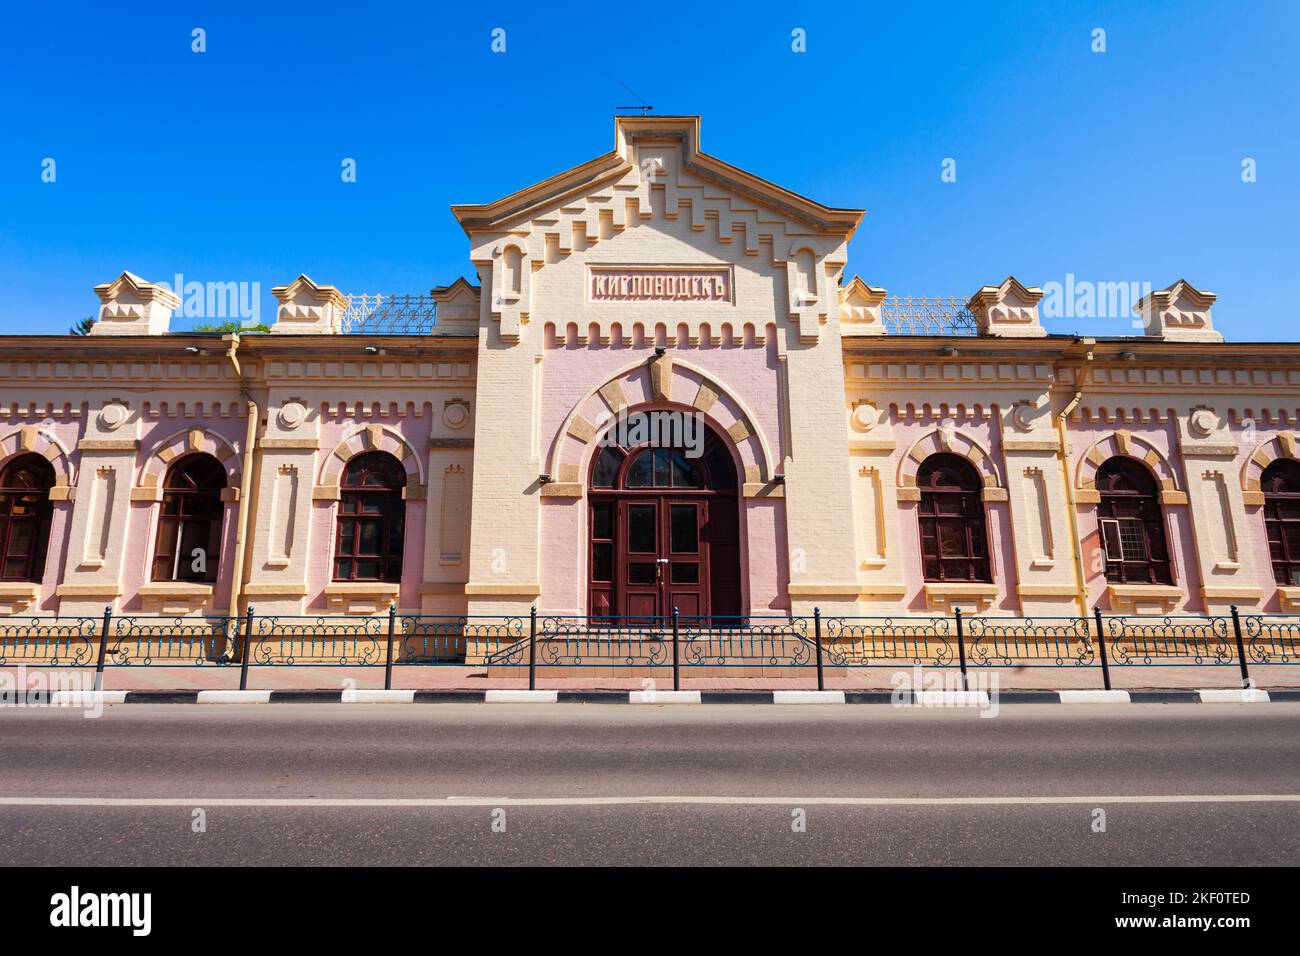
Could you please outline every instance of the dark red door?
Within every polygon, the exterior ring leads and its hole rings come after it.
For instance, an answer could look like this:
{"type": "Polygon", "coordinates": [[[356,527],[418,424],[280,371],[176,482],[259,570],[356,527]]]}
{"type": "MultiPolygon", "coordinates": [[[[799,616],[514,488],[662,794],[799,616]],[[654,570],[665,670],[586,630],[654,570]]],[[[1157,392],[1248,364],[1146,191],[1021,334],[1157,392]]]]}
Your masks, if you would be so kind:
{"type": "Polygon", "coordinates": [[[694,616],[709,613],[708,590],[708,545],[704,531],[710,502],[703,500],[666,499],[663,504],[665,523],[665,552],[662,563],[667,612],[676,607],[682,616],[694,616]]]}
{"type": "Polygon", "coordinates": [[[619,502],[620,534],[619,575],[621,606],[614,612],[622,616],[653,618],[665,614],[662,588],[662,570],[660,562],[662,547],[661,509],[659,500],[648,498],[619,502]]]}
{"type": "Polygon", "coordinates": [[[710,431],[702,457],[691,458],[681,449],[650,447],[630,449],[606,445],[593,462],[590,474],[588,580],[589,612],[593,617],[648,618],[669,616],[675,606],[683,617],[740,614],[740,547],[736,472],[729,452],[710,431]]]}
{"type": "Polygon", "coordinates": [[[618,584],[613,613],[626,617],[647,618],[670,615],[675,606],[682,615],[691,616],[708,613],[708,546],[703,531],[706,522],[708,503],[700,499],[684,499],[678,496],[640,496],[635,499],[619,501],[619,533],[616,538],[620,545],[616,562],[618,584]]]}

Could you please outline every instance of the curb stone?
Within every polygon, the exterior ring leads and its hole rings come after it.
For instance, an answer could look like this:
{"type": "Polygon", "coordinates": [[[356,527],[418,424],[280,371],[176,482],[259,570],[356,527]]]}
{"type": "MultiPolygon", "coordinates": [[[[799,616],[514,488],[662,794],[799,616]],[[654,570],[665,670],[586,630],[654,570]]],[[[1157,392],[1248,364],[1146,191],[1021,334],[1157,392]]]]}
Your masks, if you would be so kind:
{"type": "MultiPolygon", "coordinates": [[[[633,691],[488,689],[484,690],[422,689],[391,690],[369,689],[327,690],[179,690],[103,690],[103,704],[180,704],[299,703],[319,704],[538,703],[663,705],[674,704],[897,704],[901,706],[990,706],[990,695],[985,691],[965,691],[803,690],[750,691],[718,690],[637,690],[633,691]]],[[[1300,702],[1300,689],[1250,690],[1222,688],[1190,690],[1071,690],[1049,691],[1016,690],[997,693],[997,704],[1090,704],[1239,703],[1300,702]]],[[[94,691],[42,691],[0,696],[0,711],[6,706],[65,706],[93,703],[94,691]]]]}

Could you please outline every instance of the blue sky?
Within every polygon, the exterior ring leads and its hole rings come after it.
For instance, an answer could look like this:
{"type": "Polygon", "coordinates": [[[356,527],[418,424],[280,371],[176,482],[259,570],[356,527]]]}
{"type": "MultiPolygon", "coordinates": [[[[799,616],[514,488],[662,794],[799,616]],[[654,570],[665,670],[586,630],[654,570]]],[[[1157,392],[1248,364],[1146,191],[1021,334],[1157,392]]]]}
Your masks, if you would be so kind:
{"type": "MultiPolygon", "coordinates": [[[[261,283],[263,319],[274,317],[271,287],[303,273],[351,292],[421,292],[470,272],[466,239],[446,207],[453,203],[489,201],[611,149],[614,106],[632,102],[626,83],[663,113],[701,114],[705,151],[819,201],[869,211],[851,246],[850,271],[897,294],[965,296],[1012,273],[1029,285],[1078,280],[1167,284],[1180,277],[1219,294],[1215,320],[1230,340],[1296,340],[1300,288],[1300,5],[1292,3],[721,4],[600,4],[583,14],[576,5],[312,3],[277,12],[270,3],[22,5],[7,8],[5,53],[0,65],[0,333],[59,332],[98,307],[91,287],[129,269],[149,279],[261,283]],[[341,182],[342,158],[356,159],[357,182],[341,182]],[[190,50],[195,27],[206,30],[207,53],[190,50]],[[807,53],[791,51],[793,29],[806,30],[807,53]],[[489,49],[496,27],[506,29],[506,53],[489,49]],[[946,158],[956,159],[956,183],[940,180],[946,158]],[[1255,160],[1257,182],[1242,182],[1242,161],[1255,160]],[[55,159],[56,182],[41,182],[44,159],[55,159]],[[1106,53],[1091,51],[1095,28],[1105,29],[1106,53]]],[[[1052,332],[1131,333],[1123,319],[1047,319],[1052,332]]]]}

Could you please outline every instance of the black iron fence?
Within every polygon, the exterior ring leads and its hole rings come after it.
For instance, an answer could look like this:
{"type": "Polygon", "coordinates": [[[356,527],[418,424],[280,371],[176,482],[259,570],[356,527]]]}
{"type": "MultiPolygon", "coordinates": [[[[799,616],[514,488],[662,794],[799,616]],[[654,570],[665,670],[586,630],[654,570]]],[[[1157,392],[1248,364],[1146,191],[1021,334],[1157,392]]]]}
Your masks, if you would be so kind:
{"type": "Polygon", "coordinates": [[[539,670],[551,674],[601,667],[611,674],[670,674],[677,689],[684,671],[707,676],[739,676],[760,668],[782,676],[814,672],[821,690],[828,670],[913,667],[958,668],[964,687],[971,668],[1097,668],[1101,685],[1110,690],[1112,668],[1139,666],[1236,666],[1247,685],[1251,667],[1300,663],[1300,616],[1239,613],[1235,607],[1228,616],[1124,616],[1095,611],[1093,616],[1032,618],[971,615],[867,617],[813,614],[809,617],[699,617],[676,614],[662,617],[622,618],[542,615],[514,616],[443,616],[389,612],[385,615],[257,615],[251,606],[242,617],[180,617],[103,614],[102,618],[0,617],[0,666],[94,667],[101,676],[107,667],[188,666],[238,669],[240,688],[246,688],[251,668],[298,666],[383,666],[385,688],[392,688],[395,667],[427,666],[473,667],[504,675],[526,675],[535,688],[539,670]]]}

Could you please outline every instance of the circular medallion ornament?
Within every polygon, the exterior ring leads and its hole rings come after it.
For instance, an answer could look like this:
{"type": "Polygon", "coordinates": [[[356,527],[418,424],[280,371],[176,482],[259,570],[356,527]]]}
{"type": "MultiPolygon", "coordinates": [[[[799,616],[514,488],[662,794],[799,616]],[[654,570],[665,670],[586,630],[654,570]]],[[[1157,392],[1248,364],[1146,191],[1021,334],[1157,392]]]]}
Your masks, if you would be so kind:
{"type": "Polygon", "coordinates": [[[1014,427],[1021,431],[1028,431],[1032,430],[1036,411],[1036,407],[1029,402],[1019,402],[1014,408],[1011,414],[1011,420],[1014,427]]]}
{"type": "Polygon", "coordinates": [[[470,408],[468,403],[461,400],[451,400],[444,405],[443,420],[445,425],[453,430],[463,428],[470,420],[470,408]]]}
{"type": "Polygon", "coordinates": [[[291,401],[285,403],[280,409],[277,416],[278,423],[284,430],[293,430],[297,428],[305,421],[307,414],[307,409],[301,402],[291,401]]]}
{"type": "Polygon", "coordinates": [[[98,421],[101,428],[106,431],[114,431],[121,427],[126,421],[128,416],[128,409],[121,403],[110,403],[101,410],[98,416],[98,421]]]}
{"type": "Polygon", "coordinates": [[[879,409],[868,401],[856,406],[853,410],[851,419],[853,427],[857,430],[863,432],[869,431],[877,425],[879,420],[879,409]]]}
{"type": "Polygon", "coordinates": [[[1198,408],[1193,411],[1189,417],[1188,424],[1189,430],[1196,438],[1207,438],[1218,428],[1218,419],[1213,410],[1206,408],[1198,408]]]}

